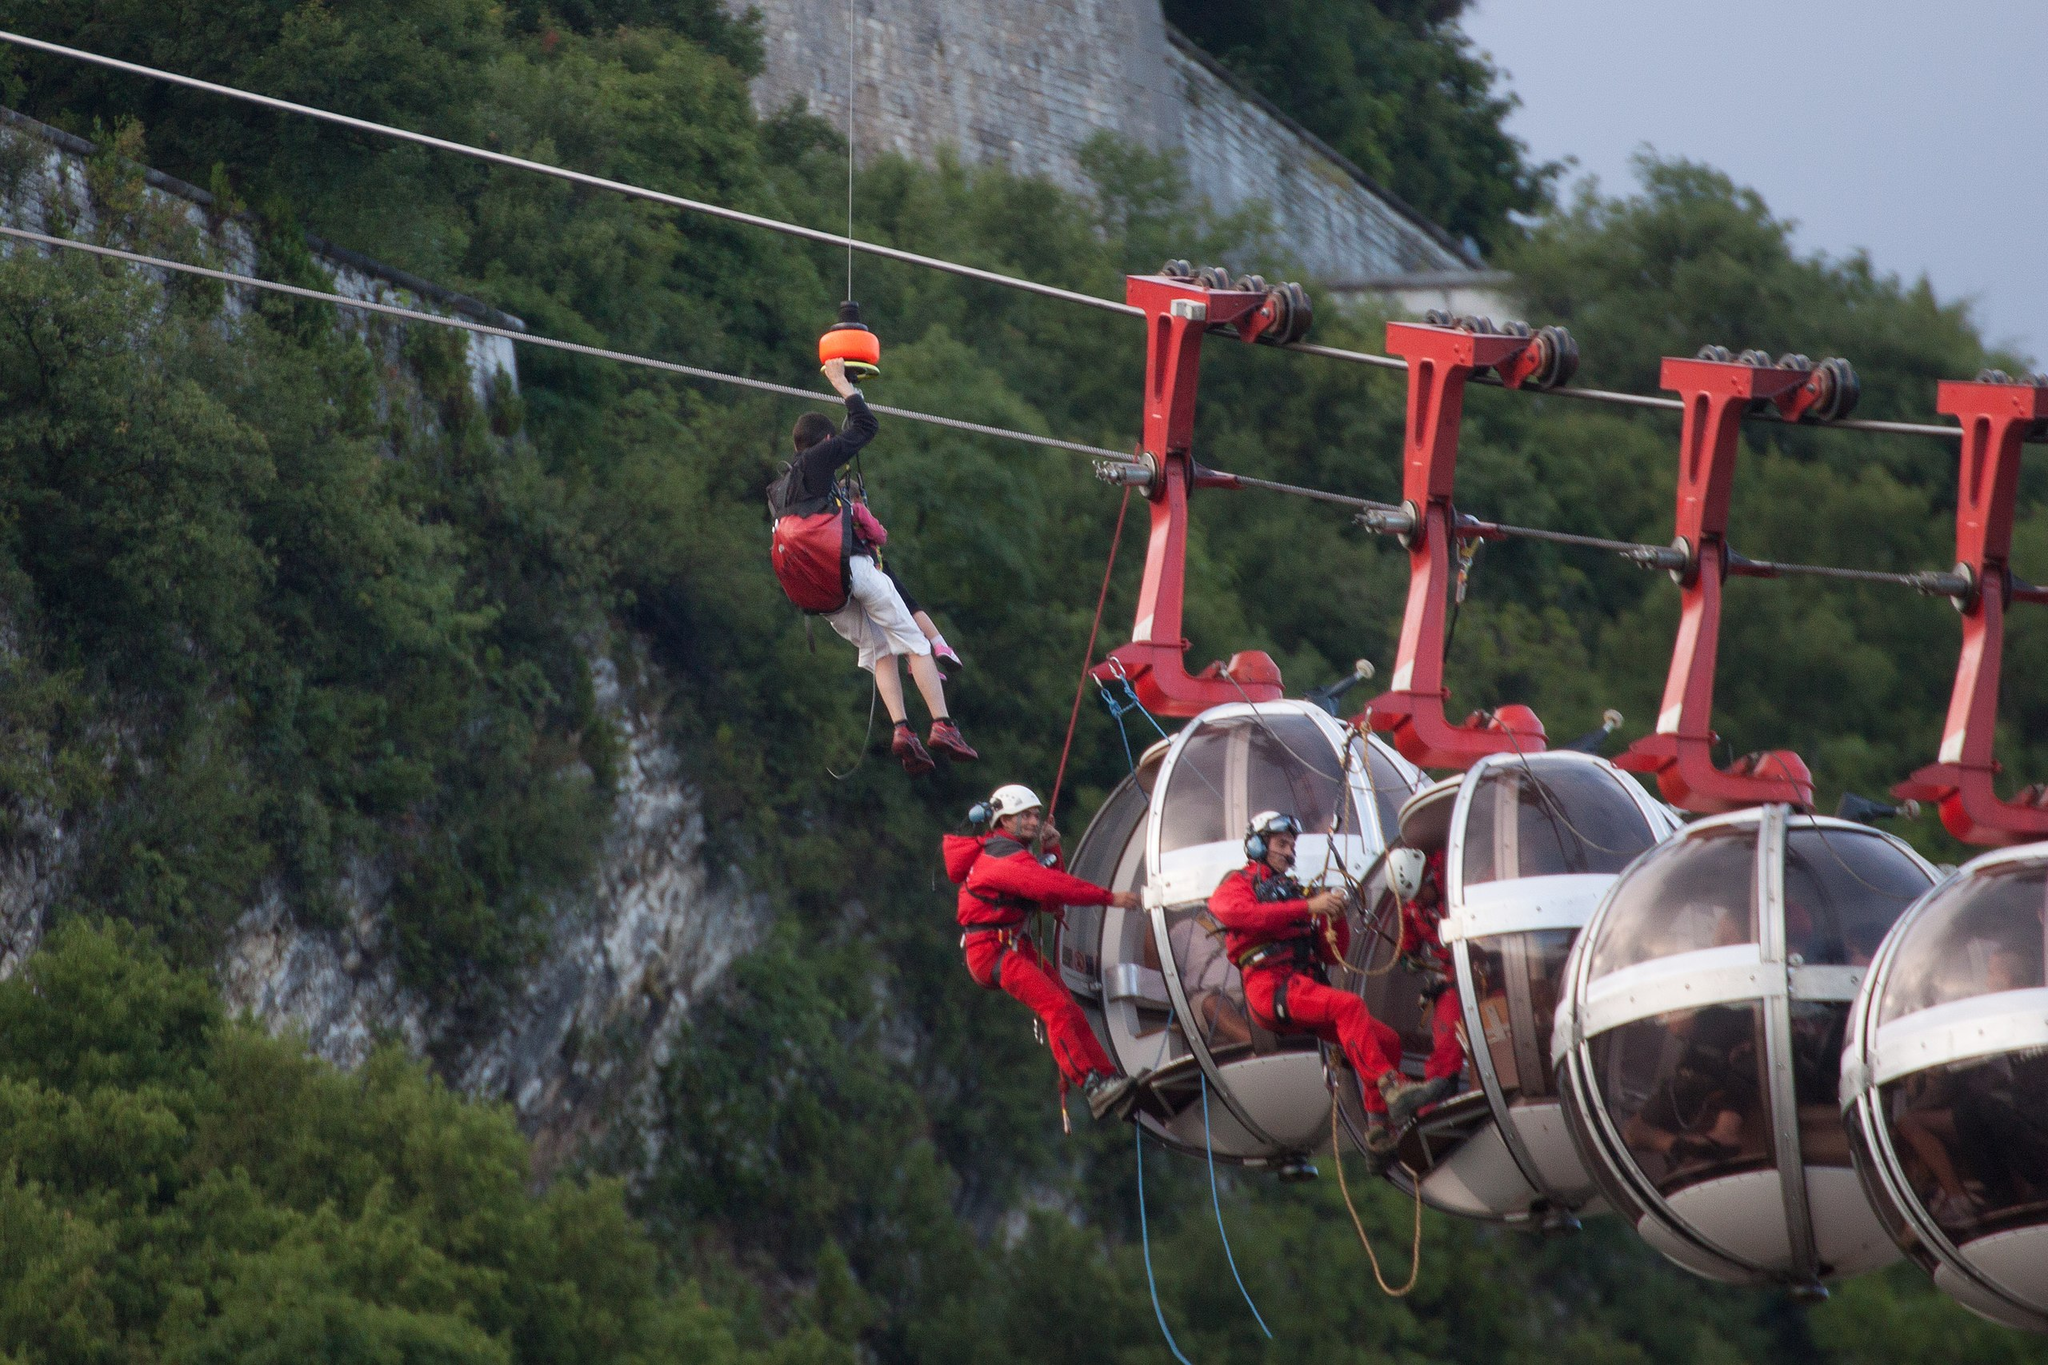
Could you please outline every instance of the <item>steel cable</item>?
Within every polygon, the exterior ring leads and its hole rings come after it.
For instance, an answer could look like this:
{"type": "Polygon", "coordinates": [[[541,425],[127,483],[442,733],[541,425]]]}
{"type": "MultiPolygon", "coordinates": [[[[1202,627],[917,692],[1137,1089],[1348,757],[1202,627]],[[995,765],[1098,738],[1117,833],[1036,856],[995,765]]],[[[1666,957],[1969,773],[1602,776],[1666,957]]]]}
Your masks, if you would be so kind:
{"type": "MultiPolygon", "coordinates": [[[[642,367],[692,378],[753,389],[829,406],[838,404],[837,398],[792,386],[535,334],[228,272],[134,252],[0,225],[0,235],[40,244],[329,304],[496,337],[516,343],[642,367]]],[[[887,405],[874,403],[869,406],[878,413],[970,433],[1085,454],[1122,463],[1132,463],[1127,452],[887,405]]]]}
{"type": "Polygon", "coordinates": [[[850,237],[508,154],[310,106],[2,30],[0,41],[129,74],[151,78],[207,93],[485,161],[833,246],[848,247],[877,256],[1118,313],[1142,317],[1143,310],[1129,304],[850,237]]]}
{"type": "MultiPolygon", "coordinates": [[[[1136,305],[855,238],[760,215],[327,110],[0,29],[1,42],[284,112],[616,193],[812,241],[848,249],[1114,313],[1143,318],[1145,311],[1136,305]]],[[[1853,419],[1791,424],[1813,428],[1957,438],[1961,428],[1932,424],[1853,419]]],[[[1537,392],[1584,401],[1672,411],[1683,409],[1679,399],[1602,390],[1561,387],[1537,392]]],[[[1398,357],[1295,341],[1282,349],[1378,368],[1406,371],[1408,362],[1398,357]]],[[[1784,423],[1774,411],[1744,414],[1749,418],[1784,423]]],[[[1493,376],[1474,375],[1474,382],[1500,386],[1493,376]]],[[[848,93],[851,119],[852,88],[848,93]]]]}

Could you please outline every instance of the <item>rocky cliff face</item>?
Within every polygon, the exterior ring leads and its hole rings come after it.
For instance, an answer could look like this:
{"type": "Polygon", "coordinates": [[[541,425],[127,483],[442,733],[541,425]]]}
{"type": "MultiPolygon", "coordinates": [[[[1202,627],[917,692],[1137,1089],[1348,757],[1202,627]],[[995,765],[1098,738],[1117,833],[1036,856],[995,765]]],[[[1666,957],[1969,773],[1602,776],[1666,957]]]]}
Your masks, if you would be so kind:
{"type": "MultiPolygon", "coordinates": [[[[536,1169],[544,1175],[601,1134],[615,1159],[625,1138],[651,1159],[653,1085],[686,1009],[757,939],[764,913],[758,899],[715,881],[704,860],[704,822],[678,755],[662,738],[656,686],[625,687],[611,660],[598,658],[593,668],[599,706],[618,728],[625,752],[613,820],[590,885],[556,905],[543,951],[503,1009],[479,1030],[471,1019],[466,1029],[399,982],[381,933],[389,879],[375,863],[359,864],[336,890],[348,924],[338,932],[295,925],[281,894],[269,894],[238,921],[216,969],[230,1008],[249,1012],[275,1032],[299,1032],[314,1053],[346,1068],[387,1037],[433,1059],[452,1086],[511,1104],[533,1141],[536,1169]]],[[[0,108],[0,220],[36,230],[86,233],[118,208],[190,236],[183,244],[237,272],[252,272],[259,253],[247,223],[219,215],[206,192],[139,166],[102,157],[81,140],[0,108]]],[[[39,944],[79,842],[92,836],[30,808],[0,832],[0,978],[11,974],[39,944]]],[[[516,329],[519,323],[468,299],[329,244],[311,242],[315,258],[344,295],[463,315],[516,329]]],[[[468,359],[478,399],[488,403],[495,385],[517,383],[510,342],[470,335],[468,359]]],[[[402,327],[363,332],[397,376],[402,327]]],[[[0,668],[15,648],[6,622],[0,618],[0,668]]],[[[385,395],[424,422],[407,392],[385,395]]]]}
{"type": "MultiPolygon", "coordinates": [[[[350,923],[339,931],[299,927],[276,894],[250,909],[237,924],[216,968],[229,1008],[250,1013],[272,1031],[300,1033],[313,1053],[346,1068],[356,1065],[384,1038],[436,1059],[449,1083],[468,1093],[509,1103],[534,1143],[535,1172],[545,1176],[595,1138],[609,1138],[612,1155],[621,1155],[619,1137],[638,1144],[643,1163],[655,1157],[654,1087],[676,1031],[691,1005],[758,939],[766,909],[731,878],[719,885],[704,858],[705,831],[699,801],[644,689],[624,688],[610,659],[594,666],[599,706],[620,729],[624,753],[612,823],[590,886],[557,904],[544,950],[491,1027],[476,1036],[456,1033],[456,1021],[401,984],[381,941],[381,913],[389,883],[374,865],[359,866],[337,891],[350,923]]],[[[0,849],[0,978],[11,974],[40,943],[50,906],[60,891],[75,834],[50,821],[30,822],[0,849]]]]}
{"type": "Polygon", "coordinates": [[[341,891],[353,910],[350,927],[339,932],[302,929],[274,902],[254,907],[237,926],[219,969],[229,1006],[249,1011],[274,1031],[298,1030],[315,1053],[344,1067],[358,1064],[381,1037],[396,1037],[412,1050],[437,1056],[450,1083],[469,1093],[510,1103],[534,1142],[536,1171],[548,1173],[593,1138],[629,1133],[648,1145],[657,1140],[650,1118],[654,1083],[687,1008],[757,939],[765,915],[759,900],[733,885],[717,886],[703,858],[704,828],[698,800],[643,696],[622,687],[612,662],[601,659],[594,668],[600,705],[619,727],[626,751],[612,825],[591,887],[556,908],[545,951],[488,1035],[471,1042],[451,1037],[452,1021],[396,981],[392,963],[379,952],[378,910],[385,889],[373,871],[359,872],[341,891]]]}

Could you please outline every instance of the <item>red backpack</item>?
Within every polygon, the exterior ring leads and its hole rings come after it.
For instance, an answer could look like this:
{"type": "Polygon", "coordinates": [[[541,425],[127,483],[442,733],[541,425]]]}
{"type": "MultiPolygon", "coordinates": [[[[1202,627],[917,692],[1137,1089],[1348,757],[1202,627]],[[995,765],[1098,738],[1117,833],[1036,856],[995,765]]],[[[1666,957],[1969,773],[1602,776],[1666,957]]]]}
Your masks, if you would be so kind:
{"type": "Polygon", "coordinates": [[[849,600],[851,588],[851,559],[856,545],[852,509],[836,488],[823,499],[792,507],[788,494],[794,473],[787,465],[782,476],[769,486],[768,497],[773,523],[770,565],[789,601],[806,613],[827,614],[840,610],[849,600]]]}
{"type": "Polygon", "coordinates": [[[806,612],[825,615],[843,608],[850,597],[853,539],[851,514],[843,507],[809,516],[786,515],[776,520],[771,541],[771,565],[780,585],[791,602],[806,612]]]}

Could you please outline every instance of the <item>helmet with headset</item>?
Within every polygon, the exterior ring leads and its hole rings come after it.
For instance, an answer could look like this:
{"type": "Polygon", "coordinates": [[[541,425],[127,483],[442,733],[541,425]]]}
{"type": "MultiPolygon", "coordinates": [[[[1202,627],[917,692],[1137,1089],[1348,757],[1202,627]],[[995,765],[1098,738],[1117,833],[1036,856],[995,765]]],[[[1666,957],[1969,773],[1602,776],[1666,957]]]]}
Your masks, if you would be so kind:
{"type": "Polygon", "coordinates": [[[998,787],[985,802],[977,803],[969,812],[969,821],[975,824],[989,823],[1036,808],[1042,808],[1043,802],[1029,787],[1013,783],[998,787]]]}
{"type": "Polygon", "coordinates": [[[1404,901],[1413,901],[1422,890],[1429,857],[1421,850],[1404,846],[1395,846],[1387,851],[1386,863],[1389,880],[1397,896],[1404,901]]]}
{"type": "Polygon", "coordinates": [[[1244,845],[1245,854],[1249,860],[1258,861],[1266,858],[1269,837],[1278,834],[1300,835],[1302,831],[1299,820],[1291,814],[1269,809],[1256,815],[1250,820],[1244,845]]]}

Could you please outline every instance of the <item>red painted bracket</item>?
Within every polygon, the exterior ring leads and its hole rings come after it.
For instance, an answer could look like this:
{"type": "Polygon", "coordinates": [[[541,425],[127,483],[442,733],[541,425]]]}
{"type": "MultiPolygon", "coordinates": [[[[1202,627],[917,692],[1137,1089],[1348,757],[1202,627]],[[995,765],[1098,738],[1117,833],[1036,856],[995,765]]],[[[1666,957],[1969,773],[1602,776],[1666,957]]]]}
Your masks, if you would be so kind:
{"type": "Polygon", "coordinates": [[[1131,641],[1114,649],[1092,675],[1106,684],[1120,673],[1129,680],[1140,703],[1155,715],[1189,717],[1224,702],[1277,700],[1283,694],[1278,666],[1264,652],[1245,651],[1190,676],[1184,662],[1190,643],[1182,635],[1188,495],[1191,487],[1228,485],[1194,463],[1191,452],[1201,341],[1211,327],[1233,326],[1242,340],[1253,341],[1274,322],[1274,306],[1270,293],[1211,289],[1190,279],[1164,276],[1128,276],[1126,300],[1146,310],[1147,354],[1144,396],[1143,450],[1156,471],[1147,492],[1151,510],[1151,530],[1131,641]]]}
{"type": "Polygon", "coordinates": [[[2048,795],[2036,785],[2008,801],[1997,798],[1993,782],[2001,767],[1992,754],[2002,665],[2004,614],[2014,595],[2009,559],[2022,444],[2048,417],[2048,389],[2027,384],[1950,381],[1939,385],[1938,411],[1958,417],[1962,426],[1956,542],[1956,573],[1972,585],[1967,597],[1956,600],[1962,615],[1961,651],[1937,762],[1923,767],[1893,789],[1898,797],[1937,803],[1943,824],[1958,839],[1973,845],[2000,846],[2048,838],[2048,795]]]}
{"type": "Polygon", "coordinates": [[[1655,732],[1635,742],[1616,762],[1622,769],[1655,774],[1663,799],[1684,810],[1715,814],[1767,803],[1787,803],[1807,810],[1813,806],[1813,785],[1809,768],[1795,752],[1775,751],[1749,755],[1724,770],[1714,766],[1711,722],[1724,581],[1730,565],[1726,535],[1740,424],[1749,405],[1766,400],[1794,419],[1805,410],[1812,373],[1797,369],[1713,360],[1664,358],[1660,386],[1678,392],[1684,401],[1677,493],[1677,549],[1686,555],[1686,567],[1672,572],[1681,587],[1681,620],[1655,732]]]}
{"type": "Polygon", "coordinates": [[[1373,700],[1360,717],[1375,730],[1389,731],[1396,748],[1420,767],[1464,769],[1488,754],[1505,751],[1538,752],[1546,747],[1542,726],[1525,706],[1503,708],[1494,717],[1479,713],[1458,726],[1447,722],[1443,707],[1449,695],[1443,681],[1445,604],[1456,573],[1452,561],[1456,521],[1452,500],[1464,390],[1470,375],[1490,367],[1511,387],[1518,387],[1543,364],[1538,345],[1532,337],[1481,333],[1443,326],[1395,322],[1387,325],[1387,350],[1408,360],[1408,396],[1403,463],[1404,507],[1412,528],[1402,537],[1410,556],[1411,581],[1390,690],[1373,700]]]}

